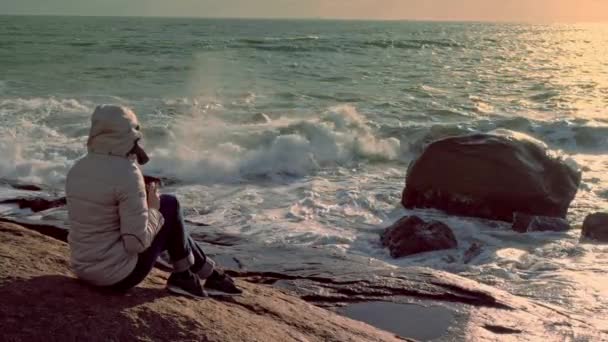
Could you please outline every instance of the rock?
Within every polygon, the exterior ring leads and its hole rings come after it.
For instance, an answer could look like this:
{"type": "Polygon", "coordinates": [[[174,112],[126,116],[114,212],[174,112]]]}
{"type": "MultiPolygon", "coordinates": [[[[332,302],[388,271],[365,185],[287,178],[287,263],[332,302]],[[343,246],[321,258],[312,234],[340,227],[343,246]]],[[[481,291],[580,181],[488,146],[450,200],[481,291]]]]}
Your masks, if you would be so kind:
{"type": "Polygon", "coordinates": [[[258,112],[252,118],[252,123],[262,124],[266,124],[271,122],[272,121],[268,115],[264,113],[258,112]]]}
{"type": "Polygon", "coordinates": [[[0,217],[0,225],[7,223],[16,224],[38,232],[46,236],[51,237],[60,241],[67,242],[69,231],[67,227],[63,227],[59,225],[47,224],[40,220],[33,220],[25,218],[10,218],[0,217]]]}
{"type": "Polygon", "coordinates": [[[582,229],[582,236],[587,238],[601,242],[608,242],[608,213],[595,213],[587,216],[584,221],[582,229]]]}
{"type": "Polygon", "coordinates": [[[463,263],[466,264],[470,263],[475,257],[479,256],[482,252],[482,245],[476,242],[473,242],[469,248],[465,252],[463,256],[463,263]]]}
{"type": "Polygon", "coordinates": [[[238,281],[245,293],[238,297],[220,297],[204,300],[197,300],[169,295],[164,288],[167,274],[155,270],[144,283],[125,296],[106,293],[77,281],[69,270],[68,248],[66,244],[12,224],[0,223],[0,321],[2,325],[2,340],[13,341],[376,341],[399,341],[395,335],[309,304],[302,300],[267,286],[238,281]]]}
{"type": "Polygon", "coordinates": [[[455,248],[458,244],[452,231],[448,226],[441,222],[437,221],[426,222],[416,216],[406,216],[398,221],[383,232],[381,236],[381,240],[383,245],[389,248],[392,257],[397,258],[419,253],[431,251],[455,248]]]}
{"type": "Polygon", "coordinates": [[[446,263],[454,263],[458,260],[452,255],[446,255],[442,257],[442,260],[446,263]]]}
{"type": "Polygon", "coordinates": [[[512,230],[522,233],[529,232],[541,232],[545,231],[564,232],[570,230],[571,227],[568,221],[562,218],[556,217],[534,216],[522,213],[516,213],[514,214],[512,230]]]}
{"type": "Polygon", "coordinates": [[[581,173],[560,159],[551,155],[544,144],[522,134],[508,131],[504,131],[488,134],[477,134],[447,138],[431,143],[418,158],[411,163],[408,169],[402,203],[407,208],[434,208],[443,210],[450,214],[485,218],[511,222],[514,212],[520,212],[532,215],[556,217],[565,217],[569,206],[576,194],[581,180],[581,173]]]}
{"type": "Polygon", "coordinates": [[[42,191],[43,189],[39,186],[31,184],[13,184],[12,187],[19,190],[30,191],[42,191]]]}
{"type": "Polygon", "coordinates": [[[66,199],[65,197],[54,199],[50,199],[39,197],[33,197],[31,198],[21,198],[9,199],[1,201],[0,200],[0,204],[17,204],[20,209],[30,209],[34,212],[38,212],[43,211],[54,208],[60,207],[66,205],[66,199]]]}
{"type": "Polygon", "coordinates": [[[29,191],[41,191],[46,189],[43,185],[32,184],[19,182],[20,181],[5,179],[0,179],[0,184],[7,185],[13,188],[18,190],[29,191]]]}

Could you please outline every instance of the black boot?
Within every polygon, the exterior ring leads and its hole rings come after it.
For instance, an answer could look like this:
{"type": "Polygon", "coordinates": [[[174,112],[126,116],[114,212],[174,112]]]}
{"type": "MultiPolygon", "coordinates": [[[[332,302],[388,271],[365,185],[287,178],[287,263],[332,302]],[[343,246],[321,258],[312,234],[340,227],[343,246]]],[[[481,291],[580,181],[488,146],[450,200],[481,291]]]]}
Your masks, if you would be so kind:
{"type": "Polygon", "coordinates": [[[212,274],[206,279],[205,284],[205,288],[210,290],[219,291],[225,294],[237,295],[242,293],[243,291],[237,287],[233,279],[228,275],[221,271],[214,270],[212,274]]]}
{"type": "Polygon", "coordinates": [[[167,288],[169,292],[176,294],[183,295],[196,298],[203,298],[208,296],[206,292],[201,285],[199,277],[195,274],[188,270],[181,272],[175,272],[171,274],[167,282],[167,288]]]}

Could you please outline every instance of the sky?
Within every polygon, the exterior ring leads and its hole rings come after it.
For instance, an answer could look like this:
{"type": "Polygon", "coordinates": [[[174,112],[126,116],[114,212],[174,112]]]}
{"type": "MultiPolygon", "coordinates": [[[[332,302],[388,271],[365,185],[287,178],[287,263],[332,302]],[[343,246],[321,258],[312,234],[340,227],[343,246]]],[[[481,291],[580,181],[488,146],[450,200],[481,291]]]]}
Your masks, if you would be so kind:
{"type": "Polygon", "coordinates": [[[215,17],[312,18],[374,19],[444,20],[465,21],[515,21],[538,22],[587,22],[608,21],[608,0],[0,0],[0,14],[45,14],[68,15],[102,15],[157,16],[215,17]]]}

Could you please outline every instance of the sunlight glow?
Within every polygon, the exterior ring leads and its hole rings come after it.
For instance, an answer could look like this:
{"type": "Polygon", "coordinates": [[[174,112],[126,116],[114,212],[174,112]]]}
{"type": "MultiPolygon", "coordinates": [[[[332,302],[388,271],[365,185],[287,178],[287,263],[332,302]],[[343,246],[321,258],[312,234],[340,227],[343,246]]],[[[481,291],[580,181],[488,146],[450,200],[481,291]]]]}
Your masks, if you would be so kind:
{"type": "Polygon", "coordinates": [[[174,16],[202,17],[323,18],[358,19],[397,19],[471,21],[500,21],[569,22],[608,21],[608,1],[604,0],[426,0],[311,0],[304,1],[288,0],[182,0],[175,2],[160,0],[97,1],[85,0],[76,2],[72,0],[3,0],[0,4],[0,14],[40,14],[85,15],[174,16]]]}

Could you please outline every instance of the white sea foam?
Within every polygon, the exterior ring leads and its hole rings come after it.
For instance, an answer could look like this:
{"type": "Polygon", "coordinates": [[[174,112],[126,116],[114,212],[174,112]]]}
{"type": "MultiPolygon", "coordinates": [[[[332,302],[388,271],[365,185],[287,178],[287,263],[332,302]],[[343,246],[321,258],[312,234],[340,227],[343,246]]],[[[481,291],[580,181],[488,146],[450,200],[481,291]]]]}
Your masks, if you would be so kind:
{"type": "Polygon", "coordinates": [[[32,118],[38,120],[51,114],[56,113],[62,114],[73,113],[88,113],[92,110],[90,101],[83,103],[75,99],[59,99],[52,97],[48,98],[16,98],[0,99],[0,116],[8,116],[32,118]]]}
{"type": "Polygon", "coordinates": [[[13,179],[29,182],[53,185],[60,185],[63,181],[68,169],[72,162],[60,153],[45,150],[44,142],[40,142],[32,143],[28,138],[18,137],[0,128],[0,178],[13,179]]]}
{"type": "Polygon", "coordinates": [[[87,115],[91,108],[73,99],[37,98],[25,99],[18,98],[0,100],[0,121],[2,125],[0,129],[0,178],[14,179],[29,182],[60,186],[65,178],[65,174],[75,158],[83,153],[83,137],[68,137],[60,130],[69,131],[70,126],[64,127],[63,122],[77,120],[80,115],[87,115]]]}
{"type": "Polygon", "coordinates": [[[339,106],[330,109],[318,118],[306,120],[289,119],[277,120],[263,124],[229,124],[214,116],[198,114],[180,118],[170,134],[171,138],[166,147],[154,149],[150,169],[180,179],[193,182],[233,181],[245,178],[284,176],[300,177],[309,175],[325,167],[347,165],[358,160],[385,161],[394,161],[399,158],[400,142],[397,138],[378,139],[360,114],[352,106],[339,106]]]}

